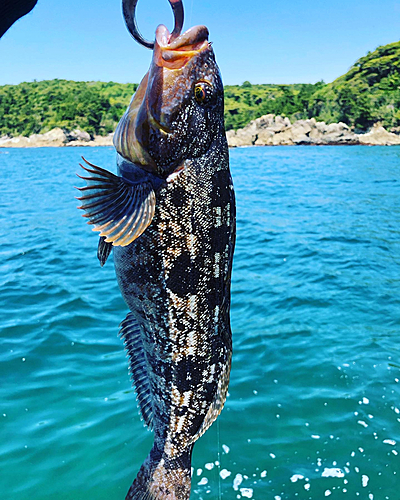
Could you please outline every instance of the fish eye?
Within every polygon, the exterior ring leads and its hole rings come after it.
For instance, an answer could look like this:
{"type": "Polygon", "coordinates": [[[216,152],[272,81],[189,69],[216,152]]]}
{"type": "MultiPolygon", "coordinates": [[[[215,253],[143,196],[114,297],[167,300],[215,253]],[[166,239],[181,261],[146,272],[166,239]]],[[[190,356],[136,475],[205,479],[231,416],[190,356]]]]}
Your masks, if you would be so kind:
{"type": "Polygon", "coordinates": [[[194,87],[194,96],[196,100],[199,104],[206,104],[211,101],[211,100],[213,96],[212,86],[209,84],[203,81],[196,83],[194,87]]]}

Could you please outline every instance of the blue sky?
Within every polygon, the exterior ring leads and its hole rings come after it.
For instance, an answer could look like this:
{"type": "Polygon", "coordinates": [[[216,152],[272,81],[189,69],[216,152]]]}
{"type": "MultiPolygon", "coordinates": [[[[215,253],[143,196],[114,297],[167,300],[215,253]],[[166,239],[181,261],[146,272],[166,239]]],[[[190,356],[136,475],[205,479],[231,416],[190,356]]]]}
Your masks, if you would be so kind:
{"type": "MultiPolygon", "coordinates": [[[[330,82],[345,72],[360,57],[378,46],[400,40],[400,0],[338,0],[334,1],[298,0],[277,1],[273,0],[184,0],[185,12],[185,30],[196,24],[204,24],[210,29],[210,35],[225,84],[240,84],[247,79],[253,83],[313,83],[321,79],[330,82]]],[[[59,78],[77,80],[94,80],[124,82],[139,82],[147,70],[150,59],[150,51],[138,45],[127,32],[122,17],[120,0],[70,0],[63,2],[52,0],[38,0],[38,4],[32,12],[17,22],[0,40],[0,85],[36,80],[59,78]]],[[[145,37],[153,39],[156,26],[162,23],[173,29],[172,11],[167,0],[138,0],[138,24],[145,37]]]]}

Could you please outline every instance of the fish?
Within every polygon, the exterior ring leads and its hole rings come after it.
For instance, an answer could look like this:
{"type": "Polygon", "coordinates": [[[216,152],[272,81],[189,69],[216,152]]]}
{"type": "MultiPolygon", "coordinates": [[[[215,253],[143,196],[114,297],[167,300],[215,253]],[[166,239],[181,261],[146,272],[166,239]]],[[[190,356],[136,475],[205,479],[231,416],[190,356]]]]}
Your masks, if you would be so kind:
{"type": "Polygon", "coordinates": [[[83,177],[87,185],[81,188],[81,208],[94,230],[99,232],[98,257],[102,267],[112,251],[118,284],[129,311],[120,326],[120,334],[128,353],[131,374],[144,424],[154,432],[154,443],[126,496],[126,500],[189,500],[191,486],[191,457],[194,444],[206,431],[220,414],[227,396],[232,356],[232,336],[230,322],[231,278],[236,229],[235,195],[229,165],[229,155],[224,126],[224,97],[222,80],[206,26],[196,26],[181,34],[183,15],[181,0],[169,0],[174,9],[176,26],[172,34],[164,24],[157,27],[154,43],[145,41],[138,31],[134,15],[137,0],[128,0],[122,5],[128,30],[140,43],[152,49],[152,58],[149,70],[140,83],[114,133],[114,144],[117,154],[117,175],[85,160],[83,177]]]}

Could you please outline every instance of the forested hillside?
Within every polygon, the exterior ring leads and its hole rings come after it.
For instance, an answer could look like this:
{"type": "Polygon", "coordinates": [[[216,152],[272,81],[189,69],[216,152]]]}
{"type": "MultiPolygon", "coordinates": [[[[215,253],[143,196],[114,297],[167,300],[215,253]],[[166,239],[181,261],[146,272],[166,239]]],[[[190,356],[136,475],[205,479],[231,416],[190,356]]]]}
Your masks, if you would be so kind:
{"type": "MultiPolygon", "coordinates": [[[[241,128],[251,120],[270,113],[277,115],[287,116],[292,120],[312,118],[329,123],[342,121],[357,130],[367,130],[373,123],[380,122],[387,128],[400,127],[400,41],[378,48],[357,61],[348,72],[331,83],[279,85],[253,85],[247,81],[241,85],[225,86],[225,120],[227,130],[241,128]]],[[[0,135],[27,135],[45,132],[55,127],[60,127],[68,131],[78,128],[92,134],[105,135],[113,131],[128,104],[138,84],[121,84],[113,82],[81,82],[56,80],[0,86],[0,135]]]]}
{"type": "Polygon", "coordinates": [[[92,134],[105,135],[113,131],[137,87],[137,84],[122,84],[111,82],[79,82],[55,79],[55,80],[8,85],[0,87],[0,136],[5,134],[28,136],[32,134],[46,132],[56,127],[60,127],[69,131],[78,128],[92,134]]]}
{"type": "Polygon", "coordinates": [[[341,121],[363,131],[374,123],[381,122],[387,128],[400,126],[400,42],[395,42],[378,48],[374,51],[359,59],[346,74],[315,92],[309,103],[309,115],[328,123],[341,121]]]}

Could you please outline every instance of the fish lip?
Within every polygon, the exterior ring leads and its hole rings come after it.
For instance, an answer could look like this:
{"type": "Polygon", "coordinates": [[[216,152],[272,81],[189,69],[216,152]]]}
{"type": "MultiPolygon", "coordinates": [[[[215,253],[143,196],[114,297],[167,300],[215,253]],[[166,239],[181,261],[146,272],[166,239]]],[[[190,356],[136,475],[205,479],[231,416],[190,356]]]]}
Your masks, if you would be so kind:
{"type": "Polygon", "coordinates": [[[206,41],[208,42],[209,30],[203,25],[194,26],[176,38],[171,40],[171,35],[168,29],[163,25],[159,25],[156,30],[156,41],[158,46],[163,50],[176,50],[181,49],[185,50],[185,47],[193,45],[199,45],[206,41]]]}
{"type": "Polygon", "coordinates": [[[184,47],[180,50],[176,49],[171,50],[169,47],[162,50],[162,56],[163,62],[168,63],[173,63],[180,60],[189,60],[193,57],[205,50],[209,48],[209,43],[207,40],[189,47],[191,48],[184,47]]]}

